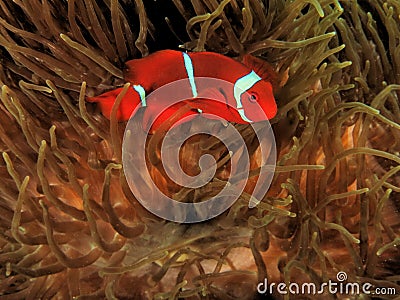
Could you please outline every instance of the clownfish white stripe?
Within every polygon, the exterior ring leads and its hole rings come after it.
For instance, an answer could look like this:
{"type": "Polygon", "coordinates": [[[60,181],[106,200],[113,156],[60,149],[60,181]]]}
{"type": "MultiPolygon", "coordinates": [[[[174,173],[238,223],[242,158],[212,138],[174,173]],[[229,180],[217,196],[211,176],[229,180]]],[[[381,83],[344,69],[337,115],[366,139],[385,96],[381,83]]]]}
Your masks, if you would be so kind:
{"type": "Polygon", "coordinates": [[[191,86],[193,97],[197,97],[198,94],[195,81],[194,74],[194,70],[192,61],[189,55],[188,54],[183,52],[184,63],[188,77],[191,86]]]}
{"type": "Polygon", "coordinates": [[[252,123],[253,121],[249,119],[245,116],[244,110],[245,109],[241,108],[237,110],[239,111],[238,112],[243,120],[247,122],[252,123]]]}
{"type": "Polygon", "coordinates": [[[142,107],[146,107],[147,106],[146,99],[146,93],[144,89],[141,85],[134,85],[132,86],[135,91],[139,94],[141,102],[142,107]]]}
{"type": "Polygon", "coordinates": [[[250,73],[240,78],[235,82],[234,87],[234,97],[236,101],[238,111],[242,119],[247,122],[253,122],[245,116],[245,114],[241,100],[241,95],[246,92],[255,84],[262,79],[260,78],[262,77],[258,76],[253,70],[250,73]]]}

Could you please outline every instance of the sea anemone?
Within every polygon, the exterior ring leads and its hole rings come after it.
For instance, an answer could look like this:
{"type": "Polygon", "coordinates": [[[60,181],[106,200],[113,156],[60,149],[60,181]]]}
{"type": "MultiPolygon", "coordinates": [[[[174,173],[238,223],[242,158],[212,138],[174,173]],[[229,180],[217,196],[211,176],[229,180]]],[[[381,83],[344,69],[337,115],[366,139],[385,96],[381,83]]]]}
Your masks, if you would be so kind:
{"type": "MultiPolygon", "coordinates": [[[[0,297],[7,299],[89,298],[130,299],[252,299],[257,296],[257,284],[267,278],[269,283],[312,282],[318,284],[336,279],[338,272],[346,272],[348,282],[366,283],[399,293],[399,231],[400,109],[400,6],[397,0],[308,1],[252,0],[129,1],[119,0],[60,1],[56,0],[0,1],[0,83],[1,87],[0,142],[3,160],[0,164],[0,297]],[[85,98],[122,85],[124,62],[166,48],[217,52],[232,57],[250,53],[265,60],[274,67],[279,81],[275,93],[279,108],[277,116],[271,121],[277,142],[278,160],[270,190],[257,207],[248,209],[252,187],[259,176],[258,145],[250,126],[235,125],[245,141],[252,159],[249,183],[237,201],[226,213],[206,222],[190,225],[164,221],[151,214],[139,204],[128,187],[123,170],[121,147],[125,123],[118,123],[114,115],[110,121],[102,116],[95,104],[86,103],[85,98]]],[[[182,166],[186,171],[196,173],[198,159],[204,151],[212,153],[218,162],[218,176],[204,188],[186,189],[172,184],[158,164],[149,164],[153,179],[162,191],[180,201],[203,201],[226,184],[225,166],[230,162],[224,147],[212,137],[198,136],[186,142],[181,151],[182,166]]],[[[162,131],[149,138],[148,153],[159,152],[157,140],[162,138],[162,131]]],[[[273,297],[284,297],[275,290],[273,297]]]]}

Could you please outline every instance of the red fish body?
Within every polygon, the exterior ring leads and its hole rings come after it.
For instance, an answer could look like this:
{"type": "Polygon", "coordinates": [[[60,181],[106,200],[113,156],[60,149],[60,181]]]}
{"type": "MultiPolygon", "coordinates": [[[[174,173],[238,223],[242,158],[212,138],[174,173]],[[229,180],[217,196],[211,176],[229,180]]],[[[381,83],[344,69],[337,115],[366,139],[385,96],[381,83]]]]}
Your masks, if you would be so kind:
{"type": "MultiPolygon", "coordinates": [[[[127,121],[138,106],[146,107],[151,115],[151,107],[158,104],[150,101],[146,103],[145,96],[153,91],[169,83],[182,79],[189,79],[192,87],[193,97],[187,100],[194,110],[186,115],[194,115],[200,112],[214,114],[228,121],[238,123],[247,123],[261,121],[273,118],[278,111],[272,91],[272,86],[269,81],[272,75],[270,71],[263,61],[248,55],[243,60],[248,66],[230,58],[216,53],[208,52],[183,53],[178,51],[168,50],[163,50],[154,53],[144,58],[127,61],[124,76],[126,81],[133,83],[122,100],[117,113],[117,120],[122,121],[127,121]],[[223,80],[232,83],[231,87],[218,90],[208,91],[201,90],[197,94],[196,77],[209,77],[223,80]],[[207,100],[211,97],[217,97],[220,101],[207,100]]],[[[123,88],[118,88],[98,96],[86,99],[90,102],[97,102],[102,112],[106,117],[110,119],[111,110],[117,96],[123,88]]],[[[160,117],[162,122],[176,112],[180,105],[166,109],[160,117]]],[[[159,119],[153,126],[154,131],[162,123],[159,119]]]]}

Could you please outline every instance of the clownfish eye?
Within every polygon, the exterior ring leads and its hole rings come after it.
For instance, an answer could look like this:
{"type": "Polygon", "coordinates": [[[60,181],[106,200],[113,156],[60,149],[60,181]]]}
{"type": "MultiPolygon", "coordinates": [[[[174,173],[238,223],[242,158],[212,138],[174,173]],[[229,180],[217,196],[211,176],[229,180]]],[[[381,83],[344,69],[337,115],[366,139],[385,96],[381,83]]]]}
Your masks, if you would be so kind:
{"type": "Polygon", "coordinates": [[[252,102],[257,102],[258,100],[258,95],[256,93],[252,92],[250,92],[249,95],[249,101],[252,102]]]}

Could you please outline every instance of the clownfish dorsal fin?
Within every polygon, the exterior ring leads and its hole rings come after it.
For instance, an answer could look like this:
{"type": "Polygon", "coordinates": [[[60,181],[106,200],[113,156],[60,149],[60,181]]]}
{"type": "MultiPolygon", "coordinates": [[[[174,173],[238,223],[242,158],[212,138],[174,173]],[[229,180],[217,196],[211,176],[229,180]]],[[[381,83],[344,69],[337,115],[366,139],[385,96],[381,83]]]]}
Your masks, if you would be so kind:
{"type": "Polygon", "coordinates": [[[256,57],[249,54],[246,54],[241,57],[241,63],[243,64],[250,69],[254,70],[254,72],[264,80],[270,82],[274,89],[278,88],[279,84],[278,74],[270,64],[264,60],[256,57]]]}

